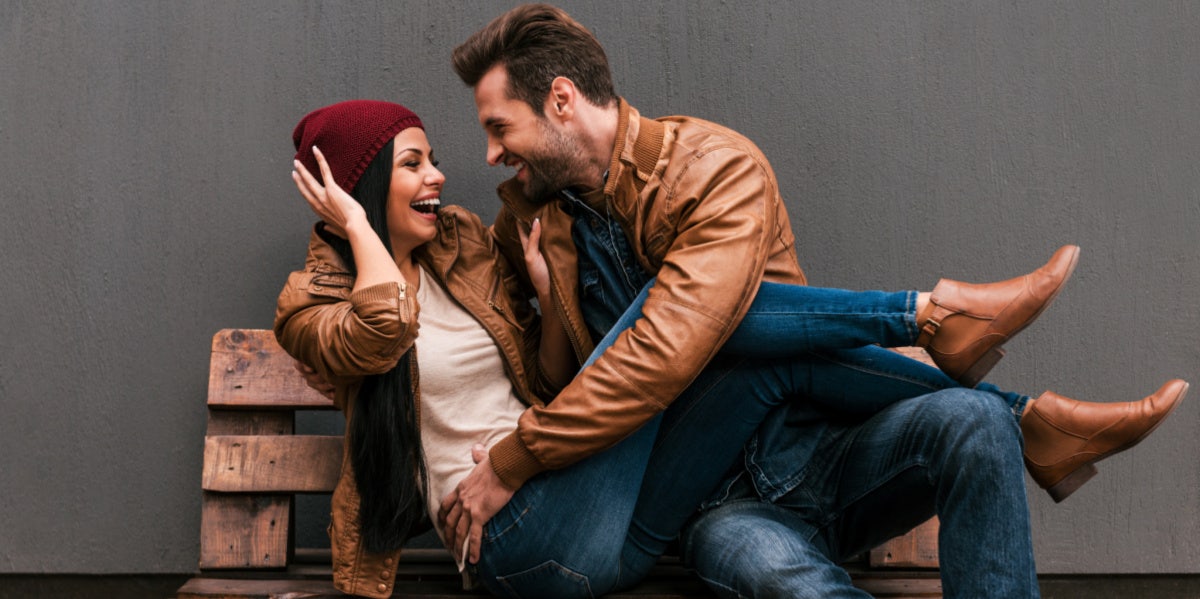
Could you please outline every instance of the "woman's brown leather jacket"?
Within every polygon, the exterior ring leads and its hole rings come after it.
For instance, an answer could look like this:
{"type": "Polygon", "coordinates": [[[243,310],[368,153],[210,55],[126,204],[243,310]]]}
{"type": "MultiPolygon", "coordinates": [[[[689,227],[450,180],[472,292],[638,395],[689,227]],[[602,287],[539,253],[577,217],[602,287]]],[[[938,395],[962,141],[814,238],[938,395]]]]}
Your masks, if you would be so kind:
{"type": "MultiPolygon", "coordinates": [[[[413,345],[417,335],[419,306],[408,285],[386,283],[351,292],[355,280],[333,248],[321,238],[319,222],[311,236],[304,270],[292,272],[278,300],[274,329],[278,341],[289,354],[311,367],[336,386],[335,403],[348,420],[353,417],[354,399],[364,376],[388,372],[413,345]]],[[[440,285],[486,329],[498,347],[516,395],[527,405],[545,405],[540,398],[553,396],[554,389],[539,367],[536,354],[541,332],[535,312],[527,302],[514,302],[516,280],[507,262],[497,251],[490,232],[475,214],[452,205],[439,211],[437,238],[417,250],[415,257],[433,281],[440,285]]],[[[330,533],[335,587],[347,594],[384,598],[392,595],[398,551],[386,554],[368,554],[362,545],[358,521],[359,500],[348,450],[344,452],[341,474],[333,494],[330,533]]],[[[420,402],[419,388],[413,388],[413,396],[420,402]]]]}

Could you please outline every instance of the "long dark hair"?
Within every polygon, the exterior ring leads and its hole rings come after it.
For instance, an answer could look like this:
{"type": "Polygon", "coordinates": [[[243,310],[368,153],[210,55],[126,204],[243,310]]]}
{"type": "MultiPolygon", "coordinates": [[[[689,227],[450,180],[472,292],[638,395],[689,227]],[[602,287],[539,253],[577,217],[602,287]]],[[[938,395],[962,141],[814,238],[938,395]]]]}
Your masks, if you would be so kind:
{"type": "MultiPolygon", "coordinates": [[[[426,517],[423,491],[428,485],[426,468],[419,435],[417,406],[414,394],[413,350],[409,349],[393,369],[385,373],[366,377],[357,396],[348,425],[351,457],[360,504],[359,519],[363,543],[368,552],[379,553],[399,549],[426,517]]],[[[394,141],[390,141],[377,153],[350,194],[363,206],[369,222],[390,253],[392,249],[387,224],[387,199],[390,183],[394,141]]],[[[350,243],[339,237],[325,233],[324,237],[340,256],[352,274],[356,272],[350,243]]]]}

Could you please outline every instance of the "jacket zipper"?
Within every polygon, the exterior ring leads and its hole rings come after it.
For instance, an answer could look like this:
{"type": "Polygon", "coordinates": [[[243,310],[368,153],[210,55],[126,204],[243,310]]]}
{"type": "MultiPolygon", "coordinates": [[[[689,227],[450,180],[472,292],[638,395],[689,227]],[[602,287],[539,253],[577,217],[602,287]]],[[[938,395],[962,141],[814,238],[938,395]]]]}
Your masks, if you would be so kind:
{"type": "Polygon", "coordinates": [[[579,364],[583,364],[587,357],[583,355],[581,344],[576,334],[567,317],[566,311],[561,301],[556,301],[557,291],[559,287],[554,269],[548,267],[548,272],[551,284],[551,290],[552,294],[551,301],[553,305],[553,309],[557,312],[561,326],[565,329],[569,340],[576,354],[577,360],[579,364]]]}
{"type": "Polygon", "coordinates": [[[497,313],[507,322],[515,327],[518,331],[524,331],[526,328],[510,316],[503,306],[496,302],[495,299],[501,291],[502,282],[498,271],[495,275],[491,291],[486,303],[490,309],[497,313]]]}

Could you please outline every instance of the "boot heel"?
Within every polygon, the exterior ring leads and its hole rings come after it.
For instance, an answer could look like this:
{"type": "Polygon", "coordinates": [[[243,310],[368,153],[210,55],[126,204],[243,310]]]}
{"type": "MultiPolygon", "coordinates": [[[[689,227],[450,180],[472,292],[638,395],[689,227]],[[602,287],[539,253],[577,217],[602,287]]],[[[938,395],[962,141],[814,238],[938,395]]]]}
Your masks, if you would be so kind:
{"type": "Polygon", "coordinates": [[[974,388],[987,374],[1005,355],[1005,351],[1001,346],[997,346],[990,349],[959,377],[957,379],[959,383],[968,388],[974,388]]]}
{"type": "Polygon", "coordinates": [[[1060,503],[1098,473],[1097,469],[1094,464],[1089,463],[1075,470],[1056,484],[1046,489],[1056,503],[1060,503]]]}

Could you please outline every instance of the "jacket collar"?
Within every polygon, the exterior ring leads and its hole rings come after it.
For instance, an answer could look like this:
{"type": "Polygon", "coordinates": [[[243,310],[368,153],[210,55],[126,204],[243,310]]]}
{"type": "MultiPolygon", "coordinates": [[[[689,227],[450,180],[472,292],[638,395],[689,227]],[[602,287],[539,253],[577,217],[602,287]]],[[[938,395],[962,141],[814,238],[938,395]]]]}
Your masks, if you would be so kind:
{"type": "Polygon", "coordinates": [[[459,242],[457,224],[454,210],[443,208],[437,217],[438,233],[434,239],[416,249],[414,253],[416,259],[420,264],[434,273],[439,280],[445,281],[459,254],[459,242]]]}
{"type": "Polygon", "coordinates": [[[614,194],[618,185],[627,172],[635,178],[635,184],[639,192],[654,171],[655,167],[662,152],[665,128],[661,122],[641,117],[639,112],[620,97],[618,106],[619,116],[615,145],[609,168],[609,175],[604,188],[605,195],[610,196],[614,194]]]}
{"type": "MultiPolygon", "coordinates": [[[[444,280],[458,256],[459,244],[456,218],[453,211],[442,209],[437,221],[438,233],[433,240],[417,248],[414,252],[414,256],[418,263],[433,272],[440,280],[444,280]]],[[[324,237],[332,234],[324,231],[324,223],[319,221],[314,226],[310,236],[308,253],[306,257],[306,269],[310,271],[321,271],[343,273],[349,273],[349,268],[324,237]]]]}

